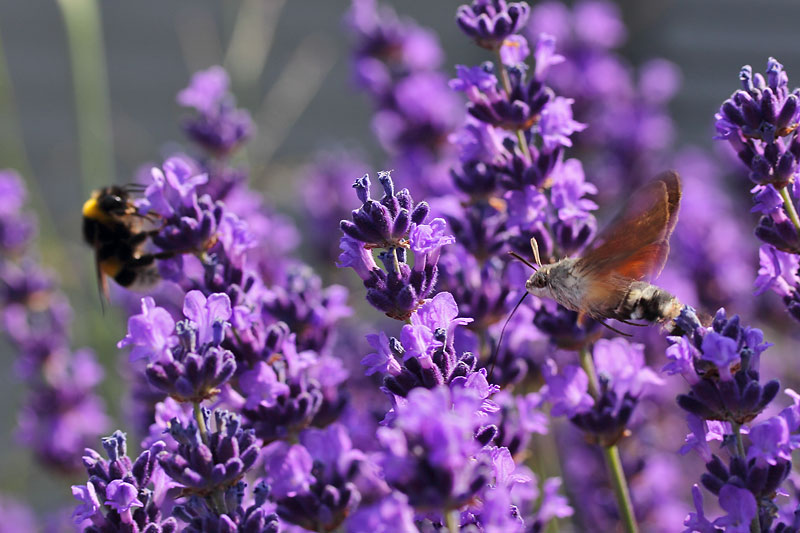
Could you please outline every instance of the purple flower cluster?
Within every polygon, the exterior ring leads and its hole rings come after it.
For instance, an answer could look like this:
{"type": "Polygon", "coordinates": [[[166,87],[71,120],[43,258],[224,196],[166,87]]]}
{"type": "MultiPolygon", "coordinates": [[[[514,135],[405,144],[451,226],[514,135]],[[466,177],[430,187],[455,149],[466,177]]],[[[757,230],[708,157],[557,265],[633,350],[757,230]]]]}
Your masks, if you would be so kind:
{"type": "Polygon", "coordinates": [[[223,67],[215,66],[194,74],[189,86],[178,93],[177,101],[181,106],[194,109],[196,113],[193,117],[186,119],[183,125],[185,131],[189,138],[217,157],[223,157],[229,154],[254,134],[254,126],[248,112],[236,108],[234,99],[229,92],[230,79],[223,67]]]}
{"type": "Polygon", "coordinates": [[[444,54],[434,33],[419,26],[412,20],[400,18],[390,7],[378,4],[376,0],[354,0],[347,17],[347,24],[354,37],[352,62],[355,82],[370,98],[375,109],[372,128],[379,142],[391,159],[386,166],[408,177],[410,188],[417,194],[442,194],[451,190],[448,168],[454,154],[448,138],[462,120],[463,112],[457,98],[448,88],[446,75],[439,70],[444,54]]]}
{"type": "Polygon", "coordinates": [[[720,506],[727,514],[711,522],[704,516],[702,496],[697,485],[692,488],[696,512],[689,515],[684,523],[695,531],[715,531],[717,526],[729,531],[751,531],[754,523],[760,530],[781,531],[794,524],[775,524],[779,502],[774,497],[791,470],[791,452],[800,446],[800,419],[798,415],[798,395],[790,389],[785,389],[795,403],[775,416],[758,423],[753,423],[780,391],[780,383],[774,379],[761,385],[759,371],[761,355],[771,344],[765,342],[761,330],[740,325],[739,316],[727,317],[724,309],[719,310],[709,327],[702,327],[691,309],[684,309],[677,322],[684,335],[669,338],[671,345],[666,352],[670,361],[663,369],[670,374],[680,374],[690,386],[689,393],[679,395],[676,403],[688,413],[689,433],[681,453],[696,451],[706,464],[706,473],[702,474],[700,481],[707,490],[718,497],[720,506]],[[710,449],[709,442],[718,439],[729,457],[726,462],[710,449]]]}
{"type": "MultiPolygon", "coordinates": [[[[800,447],[800,394],[783,389],[792,401],[777,409],[776,357],[763,357],[771,343],[726,308],[752,308],[751,295],[736,294],[741,280],[753,278],[752,259],[726,226],[741,226],[734,204],[706,169],[710,159],[691,150],[670,155],[673,125],[665,109],[679,84],[673,65],[659,59],[634,70],[616,53],[626,29],[613,3],[581,0],[569,8],[552,0],[532,6],[504,0],[474,0],[456,9],[455,22],[487,61],[440,72],[444,55],[433,33],[371,0],[353,0],[346,26],[352,35],[355,82],[373,100],[372,128],[394,171],[379,172],[377,194],[357,150],[319,157],[296,191],[308,209],[304,255],[333,267],[330,231],[342,230],[337,267],[352,267],[380,324],[360,316],[358,324],[345,320],[352,313],[341,270],[319,273],[293,256],[301,231],[248,185],[248,169],[233,162],[255,130],[249,113],[236,107],[227,73],[220,66],[197,72],[177,102],[193,110],[183,124],[193,145],[187,153],[173,152],[161,164],[136,174],[135,207],[146,237],[140,251],[153,256],[160,279],[156,289],[135,297],[122,289],[128,331],[116,346],[130,352],[124,372],[133,389],[119,426],[135,428],[140,454],[128,456],[128,439],[120,430],[101,440],[105,455],[86,448],[81,460],[87,476],[71,488],[76,503],[72,521],[84,532],[533,532],[568,529],[603,531],[787,532],[800,530],[800,478],[792,473],[792,453],[800,447]],[[658,283],[685,287],[680,300],[711,309],[725,307],[703,322],[685,305],[665,341],[654,327],[640,330],[635,342],[611,335],[597,323],[553,301],[523,296],[532,238],[543,262],[578,256],[594,243],[598,225],[593,212],[673,162],[686,169],[683,222],[672,238],[674,261],[658,283]],[[350,182],[358,200],[349,214],[350,182]]],[[[16,369],[28,391],[20,414],[19,435],[40,461],[68,472],[86,447],[110,424],[93,390],[103,376],[90,351],[69,349],[70,308],[31,250],[36,221],[22,211],[25,188],[14,174],[0,171],[0,325],[19,354],[16,369]]],[[[800,320],[799,95],[778,62],[770,59],[766,76],[742,69],[743,87],[722,105],[716,124],[750,171],[763,243],[755,292],[778,292],[792,317],[800,320]]],[[[18,528],[30,522],[25,512],[0,500],[18,528]]],[[[772,337],[786,324],[759,324],[772,337]]]]}
{"type": "Polygon", "coordinates": [[[381,172],[378,177],[385,193],[380,201],[370,199],[370,182],[368,174],[358,179],[353,186],[359,198],[363,203],[362,207],[352,212],[352,221],[342,220],[340,226],[344,233],[340,245],[342,252],[339,258],[338,267],[352,267],[362,279],[367,290],[367,301],[390,317],[400,320],[407,320],[418,307],[433,293],[438,275],[438,261],[442,247],[453,242],[454,238],[446,233],[446,222],[439,217],[426,224],[430,206],[423,201],[415,205],[407,188],[396,192],[389,172],[381,172]],[[378,256],[384,268],[379,268],[373,256],[372,249],[382,249],[378,256]],[[409,265],[409,254],[413,256],[413,267],[409,265]]]}
{"type": "MultiPolygon", "coordinates": [[[[457,353],[455,346],[461,327],[469,325],[473,319],[459,316],[459,309],[451,293],[441,291],[432,298],[419,300],[416,306],[407,308],[404,318],[406,322],[399,337],[390,337],[383,332],[366,336],[374,351],[362,360],[367,375],[378,374],[383,377],[383,389],[393,403],[376,434],[381,448],[376,461],[389,488],[404,494],[402,499],[392,499],[394,512],[401,514],[396,505],[409,506],[441,522],[456,520],[462,525],[476,524],[480,527],[519,531],[527,527],[539,528],[555,516],[568,516],[572,510],[555,493],[556,479],[537,510],[533,504],[536,499],[532,475],[511,472],[528,470],[515,464],[508,448],[491,446],[502,437],[509,439],[517,452],[520,443],[532,431],[546,433],[546,427],[532,412],[540,406],[534,397],[524,404],[525,429],[515,428],[523,415],[498,415],[499,406],[489,398],[499,389],[487,382],[485,369],[477,370],[477,358],[470,352],[457,353]],[[451,519],[450,515],[459,509],[461,518],[451,519]]],[[[441,237],[445,221],[436,218],[430,225],[423,224],[428,208],[408,201],[405,214],[391,209],[395,197],[389,174],[381,174],[386,195],[380,203],[370,199],[368,177],[357,180],[355,185],[364,206],[353,214],[353,222],[342,221],[343,239],[340,266],[352,266],[360,276],[378,271],[371,253],[372,247],[390,247],[394,260],[404,266],[409,251],[413,253],[414,265],[435,266],[442,247],[454,239],[441,237]],[[393,228],[409,226],[403,221],[414,216],[422,206],[423,219],[411,221],[407,245],[404,232],[393,232],[393,228]]],[[[371,286],[366,281],[368,301],[381,310],[370,295],[371,286]]],[[[375,506],[376,512],[387,512],[380,506],[375,506]]],[[[406,197],[403,191],[396,196],[406,197]]]]}
{"type": "Polygon", "coordinates": [[[544,32],[555,37],[562,60],[548,72],[548,84],[560,94],[573,100],[572,107],[577,120],[592,125],[573,139],[574,149],[592,172],[593,179],[600,187],[600,196],[604,203],[625,194],[626,188],[639,186],[643,180],[658,173],[667,165],[675,127],[666,107],[680,85],[680,76],[676,67],[664,59],[651,59],[635,70],[628,61],[615,51],[626,40],[626,30],[618,5],[604,0],[580,0],[571,9],[561,2],[549,1],[539,3],[532,8],[526,35],[534,41],[544,32]]]}
{"type": "Polygon", "coordinates": [[[146,374],[151,385],[167,395],[184,402],[201,402],[216,395],[221,387],[233,376],[236,369],[236,363],[233,353],[221,347],[232,313],[230,300],[226,294],[213,294],[206,298],[200,291],[194,290],[186,294],[182,312],[186,319],[177,323],[165,309],[156,307],[153,298],[142,298],[142,313],[131,317],[128,322],[128,335],[118,343],[117,347],[133,346],[130,360],[149,359],[146,374]]]}
{"type": "Polygon", "coordinates": [[[603,446],[612,446],[623,436],[636,406],[646,387],[661,384],[661,380],[654,371],[646,366],[644,358],[644,346],[630,343],[621,337],[611,340],[601,339],[595,343],[592,356],[597,373],[597,383],[591,383],[595,376],[589,376],[583,368],[575,365],[568,365],[559,374],[555,361],[549,360],[543,370],[547,385],[542,392],[544,400],[552,403],[551,416],[566,416],[574,424],[586,433],[587,437],[603,446]]]}
{"type": "MultiPolygon", "coordinates": [[[[524,281],[523,272],[502,258],[508,250],[529,257],[531,239],[535,237],[544,261],[581,252],[596,234],[597,224],[592,212],[598,206],[586,197],[598,191],[587,179],[579,160],[564,158],[564,150],[573,145],[573,136],[587,127],[572,117],[573,100],[558,95],[548,86],[550,74],[565,58],[556,51],[556,40],[549,34],[537,35],[532,54],[536,66],[530,70],[526,64],[532,49],[520,32],[529,9],[527,4],[476,2],[473,6],[462,6],[458,16],[463,25],[470,20],[469,13],[476,14],[478,27],[487,27],[485,21],[497,14],[498,20],[516,19],[517,10],[524,14],[496,46],[489,47],[497,52],[497,64],[487,62],[479,66],[457,66],[457,78],[450,82],[451,89],[465,94],[469,116],[461,128],[450,137],[459,150],[459,161],[452,168],[453,184],[459,196],[431,200],[434,211],[443,213],[458,242],[442,254],[440,282],[476,320],[469,326],[468,345],[485,364],[498,343],[503,318],[508,314],[524,281]]],[[[535,314],[527,309],[518,323],[530,332],[532,320],[536,327],[535,334],[516,335],[498,355],[497,382],[508,383],[522,379],[545,358],[530,357],[533,341],[550,338],[556,345],[568,336],[574,346],[574,333],[586,337],[596,324],[576,325],[577,314],[534,301],[535,314]]],[[[499,21],[495,27],[498,32],[505,24],[499,21]]]]}
{"type": "Polygon", "coordinates": [[[0,327],[16,353],[15,371],[28,390],[19,412],[17,438],[21,444],[32,451],[40,462],[57,471],[71,472],[80,468],[79,453],[107,429],[110,422],[103,402],[94,390],[105,375],[92,350],[86,348],[74,350],[70,347],[70,329],[72,311],[54,276],[42,269],[32,242],[36,229],[36,219],[23,211],[26,198],[26,190],[21,177],[11,170],[1,170],[0,179],[0,327]]]}
{"type": "Polygon", "coordinates": [[[798,192],[796,178],[800,153],[800,139],[796,131],[800,117],[798,106],[799,89],[789,90],[788,75],[777,60],[770,58],[767,64],[766,74],[754,73],[749,65],[744,66],[740,73],[741,88],[725,101],[716,115],[717,139],[728,141],[749,171],[749,178],[755,185],[751,190],[754,205],[751,211],[761,215],[754,234],[766,244],[760,250],[760,267],[756,293],[760,294],[769,288],[781,296],[791,316],[799,321],[800,287],[797,282],[797,269],[789,266],[800,252],[800,219],[798,215],[798,192]]]}
{"type": "Polygon", "coordinates": [[[456,22],[465,33],[474,39],[478,45],[491,50],[497,50],[503,45],[506,39],[519,32],[526,25],[530,12],[530,6],[524,2],[516,2],[508,3],[504,0],[476,0],[468,5],[463,5],[458,8],[456,16],[456,22]]]}

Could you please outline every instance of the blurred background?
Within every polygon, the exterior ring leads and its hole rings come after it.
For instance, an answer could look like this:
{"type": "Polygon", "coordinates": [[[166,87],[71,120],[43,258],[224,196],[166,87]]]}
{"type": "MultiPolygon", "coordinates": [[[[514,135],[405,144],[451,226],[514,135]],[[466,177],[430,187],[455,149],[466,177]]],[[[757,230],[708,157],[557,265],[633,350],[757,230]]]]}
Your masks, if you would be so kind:
{"type": "MultiPolygon", "coordinates": [[[[85,0],[0,0],[0,168],[14,167],[25,177],[40,218],[44,262],[59,274],[75,311],[74,346],[92,345],[105,363],[115,361],[124,321],[112,311],[100,314],[90,253],[80,241],[79,209],[91,189],[108,183],[126,183],[143,164],[159,161],[183,139],[175,96],[196,70],[219,64],[228,68],[239,106],[251,111],[259,131],[245,153],[255,187],[269,196],[278,210],[296,218],[303,209],[293,202],[296,177],[319,149],[346,146],[364,150],[372,172],[381,169],[386,159],[370,127],[371,105],[366,96],[353,88],[350,64],[350,40],[341,21],[350,3],[344,0],[309,2],[277,0],[147,0],[99,3],[102,34],[94,33],[93,13],[85,0]],[[101,42],[99,62],[71,57],[70,44],[101,42]],[[78,144],[81,127],[92,137],[92,150],[78,144]],[[72,4],[68,14],[61,8],[72,4]]],[[[769,5],[745,0],[632,1],[618,2],[628,33],[619,51],[635,66],[657,56],[673,62],[682,72],[682,86],[670,105],[677,145],[692,143],[712,151],[713,117],[721,101],[737,88],[739,68],[748,63],[761,72],[770,54],[780,59],[796,85],[800,69],[796,22],[800,16],[800,4],[787,0],[772,0],[769,5]]],[[[58,503],[70,504],[68,483],[39,469],[13,439],[21,388],[12,371],[14,354],[3,344],[0,368],[0,492],[13,495],[41,509],[58,503]]],[[[453,22],[458,1],[397,0],[383,2],[436,32],[445,51],[444,70],[453,76],[455,64],[476,64],[489,58],[466,39],[453,22]]],[[[112,409],[118,409],[119,377],[110,376],[103,389],[112,409]]]]}

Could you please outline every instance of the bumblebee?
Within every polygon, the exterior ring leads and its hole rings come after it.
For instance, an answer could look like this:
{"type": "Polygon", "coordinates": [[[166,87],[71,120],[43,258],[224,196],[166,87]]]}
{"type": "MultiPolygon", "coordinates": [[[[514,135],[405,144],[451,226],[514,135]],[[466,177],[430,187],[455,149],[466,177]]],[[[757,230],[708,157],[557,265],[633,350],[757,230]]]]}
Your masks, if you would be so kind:
{"type": "Polygon", "coordinates": [[[147,253],[144,249],[148,238],[157,233],[157,229],[149,228],[152,217],[140,214],[132,200],[131,195],[136,189],[136,185],[124,186],[111,186],[96,190],[84,204],[82,211],[82,228],[84,240],[94,249],[98,286],[103,296],[108,300],[108,286],[106,276],[113,278],[120,286],[135,289],[145,289],[152,286],[160,279],[155,260],[172,256],[172,253],[147,253]]]}

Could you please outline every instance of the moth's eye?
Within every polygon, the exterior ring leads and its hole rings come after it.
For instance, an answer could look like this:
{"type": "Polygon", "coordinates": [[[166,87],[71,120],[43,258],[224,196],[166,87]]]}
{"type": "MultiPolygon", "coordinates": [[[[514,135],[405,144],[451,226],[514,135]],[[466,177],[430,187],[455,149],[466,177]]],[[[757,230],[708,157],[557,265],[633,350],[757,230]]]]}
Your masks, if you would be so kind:
{"type": "Polygon", "coordinates": [[[533,280],[533,283],[534,287],[538,288],[542,288],[546,286],[547,285],[547,281],[545,277],[546,276],[535,276],[533,280]]]}

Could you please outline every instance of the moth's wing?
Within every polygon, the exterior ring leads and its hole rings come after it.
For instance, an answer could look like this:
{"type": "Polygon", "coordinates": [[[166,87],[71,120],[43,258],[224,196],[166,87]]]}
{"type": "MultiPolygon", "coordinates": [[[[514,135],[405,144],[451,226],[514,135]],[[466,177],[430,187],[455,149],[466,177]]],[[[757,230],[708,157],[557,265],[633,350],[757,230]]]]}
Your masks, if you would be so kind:
{"type": "MultiPolygon", "coordinates": [[[[664,267],[669,251],[669,238],[676,224],[681,194],[681,186],[678,174],[672,170],[661,174],[653,181],[634,192],[627,205],[616,219],[594,240],[597,244],[578,260],[576,267],[581,274],[597,282],[608,277],[612,274],[633,280],[641,280],[658,275],[664,267]]],[[[617,286],[616,281],[610,285],[617,286]]]]}

